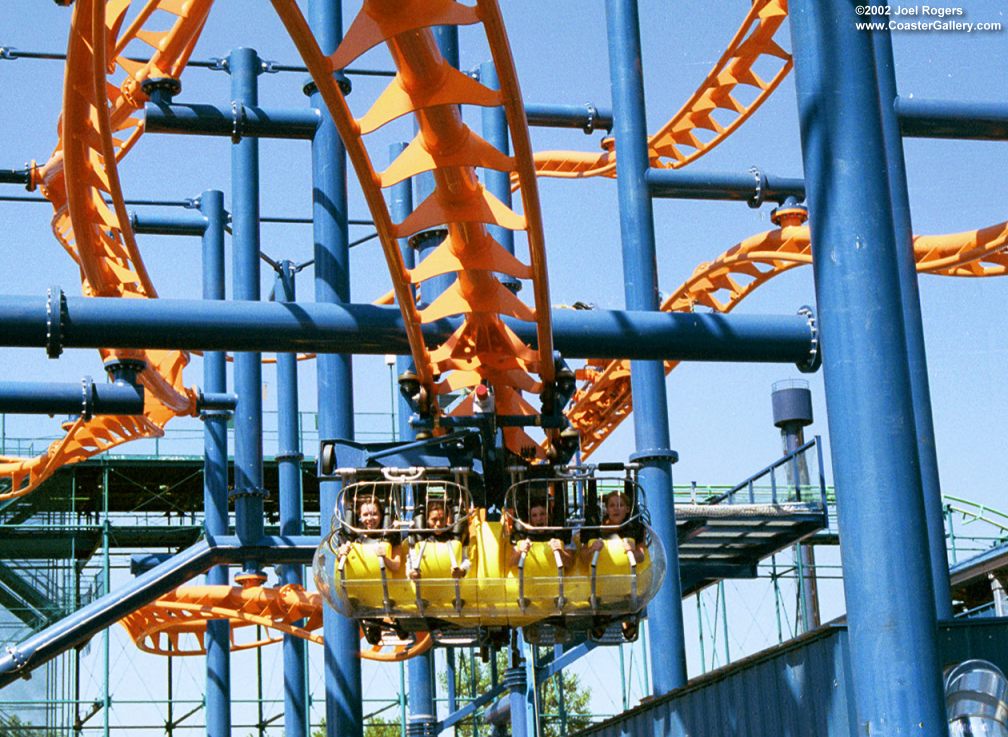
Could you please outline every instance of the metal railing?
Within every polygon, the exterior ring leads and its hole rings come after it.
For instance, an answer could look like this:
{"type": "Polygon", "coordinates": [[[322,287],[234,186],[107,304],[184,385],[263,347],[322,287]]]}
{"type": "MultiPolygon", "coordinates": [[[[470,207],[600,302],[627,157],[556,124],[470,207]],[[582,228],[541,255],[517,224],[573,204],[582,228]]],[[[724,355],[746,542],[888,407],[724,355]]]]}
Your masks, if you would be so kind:
{"type": "Polygon", "coordinates": [[[827,490],[820,438],[817,436],[723,493],[700,502],[705,504],[762,503],[777,504],[783,502],[821,501],[824,509],[827,504],[827,490]],[[811,455],[815,460],[816,476],[811,475],[808,460],[811,455]],[[816,483],[809,482],[810,478],[816,478],[816,483]]]}
{"type": "MultiPolygon", "coordinates": [[[[134,441],[105,454],[106,457],[138,456],[157,457],[202,456],[204,439],[202,422],[196,418],[177,418],[167,427],[163,438],[134,441]]],[[[24,436],[8,433],[7,415],[0,415],[0,456],[30,457],[41,454],[53,442],[63,438],[62,434],[24,436]]],[[[361,442],[379,442],[397,439],[397,427],[394,412],[355,412],[354,416],[355,440],[361,442]]],[[[300,446],[307,457],[315,457],[319,443],[317,411],[299,412],[299,434],[300,446]]],[[[277,453],[279,444],[278,415],[277,411],[264,411],[263,416],[263,453],[269,458],[277,453]]],[[[229,447],[233,447],[233,427],[229,427],[229,447]]]]}

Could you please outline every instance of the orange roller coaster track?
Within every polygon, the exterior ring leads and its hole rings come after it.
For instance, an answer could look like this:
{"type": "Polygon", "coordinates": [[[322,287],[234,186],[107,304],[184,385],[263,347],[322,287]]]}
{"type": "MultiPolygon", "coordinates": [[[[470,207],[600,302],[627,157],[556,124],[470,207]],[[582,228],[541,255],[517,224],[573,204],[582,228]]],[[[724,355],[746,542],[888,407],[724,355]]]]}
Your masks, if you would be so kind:
{"type": "MultiPolygon", "coordinates": [[[[423,1],[366,0],[336,52],[324,55],[297,5],[291,0],[272,1],[304,60],[341,135],[364,192],[379,236],[409,339],[423,404],[437,420],[437,395],[487,382],[494,387],[498,413],[520,415],[538,414],[521,393],[548,394],[554,378],[548,285],[539,201],[522,99],[499,9],[492,0],[467,7],[451,0],[423,1]],[[500,79],[500,90],[492,90],[451,67],[438,50],[430,27],[478,25],[484,29],[500,79]],[[333,74],[382,42],[386,44],[398,73],[364,116],[354,119],[333,74]],[[420,132],[384,172],[376,170],[364,137],[409,112],[415,115],[420,132]],[[460,105],[504,107],[515,155],[509,156],[478,136],[462,120],[460,105]],[[433,173],[434,191],[403,222],[394,223],[381,191],[424,171],[433,173]],[[478,166],[512,173],[521,193],[523,214],[517,213],[483,187],[475,174],[478,166]],[[447,232],[441,244],[412,270],[405,267],[396,239],[443,226],[447,232]],[[530,263],[521,263],[489,235],[487,224],[526,233],[530,263]],[[464,315],[463,324],[442,344],[428,350],[420,326],[452,315],[464,315]],[[418,306],[413,291],[432,277],[455,273],[455,283],[435,298],[418,306]],[[534,308],[525,305],[494,276],[494,271],[533,282],[534,308]],[[502,322],[503,315],[537,324],[538,349],[526,345],[502,322]]],[[[505,429],[505,444],[517,453],[538,448],[519,427],[505,429]]],[[[454,409],[452,414],[472,414],[474,401],[469,397],[454,409]]]]}
{"type": "MultiPolygon", "coordinates": [[[[774,40],[787,15],[787,0],[756,0],[723,54],[703,82],[677,113],[648,140],[651,167],[677,169],[694,161],[722,142],[758,109],[788,74],[792,66],[791,55],[774,40]],[[752,99],[745,103],[732,95],[741,88],[749,88],[753,94],[752,99]],[[768,80],[764,80],[754,71],[758,67],[772,70],[768,80]]],[[[583,178],[597,176],[616,177],[616,155],[612,139],[603,141],[605,152],[550,151],[535,153],[535,169],[539,176],[566,178],[583,178]]]]}
{"type": "MultiPolygon", "coordinates": [[[[281,641],[284,634],[289,634],[318,644],[322,644],[322,602],[320,594],[306,591],[300,586],[288,584],[277,589],[258,586],[244,587],[221,585],[190,586],[180,587],[168,595],[129,614],[120,621],[140,650],[153,654],[177,657],[206,655],[205,635],[207,622],[216,619],[228,620],[231,628],[231,650],[237,651],[264,646],[281,641]],[[236,635],[239,630],[258,625],[266,634],[241,642],[236,635]]],[[[401,661],[428,651],[434,643],[428,633],[421,633],[415,640],[408,642],[371,645],[361,650],[360,658],[385,662],[401,661]]]]}
{"type": "MultiPolygon", "coordinates": [[[[699,307],[722,313],[728,313],[757,288],[772,278],[800,265],[811,263],[809,229],[802,224],[805,210],[795,209],[782,213],[779,229],[765,232],[746,239],[722,254],[712,262],[701,264],[683,284],[662,303],[661,310],[689,312],[699,307]]],[[[583,457],[589,457],[632,411],[629,360],[591,362],[577,374],[585,382],[576,392],[566,413],[572,424],[580,432],[583,457]]],[[[1008,221],[981,229],[945,235],[915,236],[914,251],[918,272],[946,276],[1001,276],[1008,273],[1008,221]]],[[[669,361],[666,365],[666,374],[675,368],[679,362],[669,361]]]]}
{"type": "MultiPolygon", "coordinates": [[[[138,114],[147,98],[140,85],[148,78],[179,77],[205,22],[213,0],[153,0],[135,5],[140,9],[123,29],[132,4],[130,0],[81,0],[75,4],[68,50],[58,145],[46,165],[33,172],[33,180],[54,207],[53,232],[80,268],[83,293],[87,296],[139,298],[155,298],[157,294],[146,271],[129,223],[118,176],[117,163],[131,150],[143,132],[142,118],[138,114]],[[155,50],[148,62],[132,61],[125,56],[127,47],[142,43],[155,50]]],[[[103,359],[124,358],[140,359],[147,365],[140,378],[148,393],[143,418],[107,416],[67,424],[65,436],[35,458],[0,458],[0,473],[11,485],[0,494],[0,500],[22,496],[32,491],[62,465],[78,462],[131,440],[162,436],[164,425],[174,416],[194,413],[196,393],[182,385],[182,370],[188,362],[188,355],[178,351],[102,351],[103,359]]]]}

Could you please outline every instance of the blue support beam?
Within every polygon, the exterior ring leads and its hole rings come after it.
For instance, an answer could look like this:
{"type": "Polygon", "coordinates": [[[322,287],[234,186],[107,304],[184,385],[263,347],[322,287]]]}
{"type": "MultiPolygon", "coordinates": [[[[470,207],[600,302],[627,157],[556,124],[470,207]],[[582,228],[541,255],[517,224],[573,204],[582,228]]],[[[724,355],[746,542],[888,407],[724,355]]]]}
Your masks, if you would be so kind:
{"type": "MultiPolygon", "coordinates": [[[[274,138],[307,140],[313,137],[321,119],[318,109],[264,108],[253,105],[218,106],[209,104],[189,104],[148,102],[145,106],[145,130],[152,133],[178,133],[213,136],[274,138]]],[[[596,130],[610,130],[612,126],[612,112],[586,102],[585,105],[527,104],[525,108],[528,124],[537,127],[574,128],[590,133],[596,130]]],[[[29,176],[23,172],[10,171],[0,182],[26,184],[29,176]]]]}
{"type": "Polygon", "coordinates": [[[32,177],[31,168],[27,167],[18,170],[4,169],[0,169],[0,184],[16,184],[25,185],[26,189],[32,190],[32,177]]]}
{"type": "Polygon", "coordinates": [[[131,226],[136,234],[169,235],[181,235],[202,236],[209,226],[207,218],[203,214],[187,210],[182,210],[177,212],[167,213],[148,213],[130,212],[130,218],[131,226]]]}
{"type": "Polygon", "coordinates": [[[31,671],[71,648],[83,644],[96,634],[114,624],[124,616],[142,607],[217,565],[240,563],[249,559],[268,559],[275,563],[310,563],[320,540],[315,537],[291,536],[264,536],[248,545],[235,536],[215,538],[208,534],[207,539],[186,549],[120,588],[106,595],[12,647],[0,659],[0,689],[21,677],[28,677],[31,671]]]}
{"type": "MultiPolygon", "coordinates": [[[[99,348],[108,343],[108,335],[113,333],[120,348],[173,348],[200,350],[353,352],[359,354],[408,354],[409,348],[399,308],[357,304],[233,302],[209,305],[202,301],[63,297],[55,313],[62,316],[58,324],[50,319],[47,298],[0,297],[0,343],[12,347],[66,348],[99,348]]],[[[552,314],[555,348],[570,358],[626,358],[667,360],[779,362],[796,364],[803,370],[815,370],[819,362],[815,324],[807,314],[767,316],[664,312],[553,309],[552,314]]],[[[422,327],[429,344],[447,339],[460,321],[448,318],[422,327]]],[[[506,317],[505,322],[524,341],[536,345],[535,327],[506,317]]]]}
{"type": "MultiPolygon", "coordinates": [[[[529,126],[538,127],[571,128],[579,129],[588,134],[598,130],[611,131],[613,126],[613,114],[611,109],[598,107],[590,102],[580,105],[550,104],[538,104],[526,103],[525,108],[526,116],[529,126]]],[[[481,81],[487,83],[483,76],[481,66],[481,81]]]]}
{"type": "MultiPolygon", "coordinates": [[[[501,152],[510,155],[509,131],[506,116],[503,107],[481,107],[481,117],[483,138],[501,152]]],[[[482,175],[486,189],[508,207],[512,207],[512,193],[509,173],[492,169],[484,169],[482,175]]],[[[514,232],[498,225],[488,224],[487,228],[490,235],[509,253],[515,254],[514,232]]],[[[493,62],[485,62],[479,68],[480,80],[487,87],[495,90],[499,89],[499,80],[493,62]]],[[[521,289],[521,281],[512,276],[498,273],[497,277],[507,288],[516,293],[521,289]]]]}
{"type": "MultiPolygon", "coordinates": [[[[448,64],[457,69],[459,65],[459,49],[458,28],[454,26],[436,26],[431,29],[439,50],[448,64]]],[[[457,277],[454,272],[436,275],[423,281],[417,290],[417,299],[421,308],[428,306],[455,282],[457,277]]],[[[413,235],[409,240],[409,244],[418,252],[422,261],[442,243],[448,231],[440,226],[413,235]]],[[[412,178],[416,206],[420,206],[435,190],[434,171],[423,172],[412,178]]],[[[418,123],[414,120],[413,127],[415,132],[419,132],[418,123]]]]}
{"type": "MultiPolygon", "coordinates": [[[[346,151],[320,95],[314,85],[308,85],[309,106],[320,111],[321,121],[312,142],[313,222],[315,269],[315,302],[325,306],[350,302],[350,290],[346,151]]],[[[324,605],[323,617],[326,728],[328,737],[362,737],[363,727],[358,624],[324,605]]],[[[330,438],[354,438],[352,368],[350,355],[329,353],[317,358],[318,419],[320,436],[330,438]]],[[[339,0],[308,0],[307,18],[323,54],[333,53],[341,42],[343,31],[342,7],[339,0]]],[[[336,481],[322,481],[320,485],[321,519],[329,520],[341,485],[336,481]]]]}
{"type": "MultiPolygon", "coordinates": [[[[229,530],[227,427],[230,411],[210,410],[203,413],[204,433],[204,525],[208,536],[224,536],[229,530]]],[[[206,642],[206,737],[228,737],[231,733],[230,624],[224,620],[212,620],[207,623],[206,642]]],[[[218,304],[225,299],[225,229],[227,217],[224,207],[223,192],[206,190],[200,197],[200,214],[205,226],[202,236],[202,298],[218,304]]],[[[203,381],[206,392],[222,393],[226,391],[226,360],[223,352],[207,351],[203,358],[203,381]]],[[[227,566],[216,566],[208,571],[206,579],[208,585],[227,585],[229,576],[227,566]]]]}
{"type": "MultiPolygon", "coordinates": [[[[281,536],[298,536],[304,533],[301,473],[302,454],[300,442],[297,366],[297,356],[293,353],[277,354],[278,449],[277,456],[281,536]]],[[[307,644],[305,639],[286,633],[283,639],[284,686],[284,734],[289,737],[308,737],[309,727],[307,688],[307,644]]],[[[288,260],[280,261],[274,295],[283,303],[295,302],[295,265],[288,260]]],[[[280,580],[285,585],[303,586],[303,566],[296,564],[286,564],[280,570],[280,580]]]]}
{"type": "Polygon", "coordinates": [[[106,595],[35,634],[8,650],[0,659],[0,689],[20,677],[27,677],[32,670],[68,649],[82,644],[96,634],[128,614],[203,572],[214,560],[214,549],[206,542],[200,542],[132,581],[121,589],[106,595]]]}
{"type": "MultiPolygon", "coordinates": [[[[617,181],[626,305],[629,310],[657,310],[659,306],[654,226],[651,196],[647,180],[649,167],[637,0],[606,0],[606,8],[612,100],[616,114],[614,122],[617,156],[617,181]]],[[[651,647],[664,656],[652,660],[654,693],[661,694],[686,684],[685,645],[671,466],[676,457],[670,447],[664,364],[656,361],[633,361],[631,365],[631,382],[634,399],[634,430],[637,450],[631,458],[641,464],[639,479],[648,496],[651,518],[659,543],[664,546],[668,566],[663,585],[648,607],[649,617],[663,626],[651,628],[651,647]]]]}
{"type": "Polygon", "coordinates": [[[912,238],[913,232],[902,140],[894,106],[898,98],[890,31],[872,31],[873,48],[879,82],[882,130],[884,135],[893,215],[894,233],[902,309],[907,339],[907,351],[916,440],[921,472],[922,493],[928,534],[930,566],[937,619],[948,620],[953,618],[952,601],[945,536],[944,513],[941,491],[918,281],[912,238]]]}
{"type": "Polygon", "coordinates": [[[527,674],[524,665],[521,661],[516,662],[512,659],[512,667],[506,670],[501,683],[507,690],[510,715],[511,737],[537,737],[537,735],[529,735],[526,707],[527,674]]]}
{"type": "MultiPolygon", "coordinates": [[[[263,108],[252,105],[238,105],[227,107],[205,104],[160,103],[148,102],[145,106],[145,126],[148,133],[179,133],[214,136],[295,139],[307,140],[313,137],[321,119],[317,109],[263,108]]],[[[582,105],[541,104],[527,104],[525,108],[528,125],[535,127],[576,128],[588,133],[598,130],[612,130],[612,114],[610,110],[586,103],[582,105]]],[[[27,183],[27,173],[11,171],[0,183],[5,182],[23,184],[27,183]]]]}
{"type": "MultiPolygon", "coordinates": [[[[438,731],[434,727],[436,717],[433,650],[407,660],[409,720],[407,726],[407,734],[422,737],[438,731]]],[[[408,179],[393,186],[390,192],[390,213],[394,221],[402,222],[413,211],[412,181],[408,179]]],[[[407,442],[415,439],[415,434],[409,422],[412,411],[404,396],[393,388],[396,411],[398,441],[407,442]]],[[[400,239],[399,246],[405,267],[411,270],[415,265],[415,254],[407,239],[400,239]]],[[[411,357],[404,355],[398,355],[395,364],[396,373],[400,375],[413,368],[411,357]]],[[[406,149],[407,144],[399,142],[390,146],[389,157],[391,162],[406,149]]],[[[414,502],[410,498],[407,503],[414,502]]]]}
{"type": "Polygon", "coordinates": [[[904,137],[957,139],[964,140],[1008,140],[1008,102],[974,102],[897,98],[894,102],[901,132],[904,137]]]}
{"type": "Polygon", "coordinates": [[[647,170],[646,181],[653,197],[688,199],[743,201],[755,208],[766,202],[782,203],[791,196],[802,201],[805,197],[805,186],[803,178],[781,177],[766,173],[754,167],[747,172],[689,171],[651,168],[647,170]]]}
{"type": "Polygon", "coordinates": [[[560,655],[554,657],[546,663],[540,665],[537,671],[537,682],[542,683],[560,672],[574,662],[598,647],[597,643],[589,641],[585,641],[567,649],[560,655]]]}
{"type": "MultiPolygon", "coordinates": [[[[433,725],[433,731],[425,734],[436,734],[466,719],[477,711],[491,702],[506,690],[505,684],[501,683],[491,688],[470,702],[465,706],[451,713],[443,720],[433,725]]],[[[409,734],[420,734],[422,733],[410,731],[409,734]]]]}
{"type": "MultiPolygon", "coordinates": [[[[239,398],[235,413],[234,488],[236,533],[245,542],[261,538],[264,521],[263,501],[265,494],[262,465],[262,387],[261,354],[257,352],[239,352],[234,357],[235,388],[239,398]]],[[[259,169],[258,140],[253,137],[233,142],[231,149],[232,193],[233,285],[233,299],[254,302],[260,299],[259,169]]],[[[240,104],[255,105],[258,101],[258,78],[263,64],[253,49],[239,48],[232,51],[228,59],[232,99],[240,104]]],[[[243,563],[242,575],[260,576],[258,561],[251,559],[243,563]]]]}
{"type": "MultiPolygon", "coordinates": [[[[539,683],[537,679],[538,661],[537,646],[524,641],[524,630],[519,630],[518,638],[522,645],[525,654],[526,684],[524,696],[524,714],[526,721],[528,734],[532,737],[538,737],[540,733],[539,683]]],[[[512,725],[519,716],[512,710],[512,725]]]]}
{"type": "Polygon", "coordinates": [[[234,105],[226,107],[204,104],[172,104],[148,102],[145,106],[145,131],[155,133],[178,133],[229,137],[236,141],[246,137],[311,140],[320,122],[320,111],[309,108],[262,108],[254,104],[240,104],[236,101],[234,105]]]}
{"type": "Polygon", "coordinates": [[[805,176],[807,181],[816,289],[824,354],[824,375],[838,508],[843,573],[850,635],[850,662],[859,734],[947,734],[936,635],[937,631],[914,417],[885,146],[871,34],[856,29],[855,5],[845,0],[792,0],[789,10],[805,176]]]}
{"type": "Polygon", "coordinates": [[[143,415],[144,393],[142,386],[133,386],[125,382],[107,383],[96,382],[89,376],[76,383],[28,382],[0,381],[0,413],[21,414],[57,414],[80,415],[87,418],[97,415],[143,415]]]}

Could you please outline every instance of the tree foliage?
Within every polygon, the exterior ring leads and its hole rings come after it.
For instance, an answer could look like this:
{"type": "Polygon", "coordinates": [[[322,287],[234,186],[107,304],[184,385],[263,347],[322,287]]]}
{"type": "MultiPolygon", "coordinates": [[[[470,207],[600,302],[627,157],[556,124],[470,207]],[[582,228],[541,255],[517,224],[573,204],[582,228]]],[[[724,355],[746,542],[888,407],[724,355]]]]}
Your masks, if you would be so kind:
{"type": "Polygon", "coordinates": [[[55,732],[50,730],[32,725],[30,722],[24,722],[17,716],[0,713],[0,734],[4,737],[55,737],[55,732]]]}
{"type": "MultiPolygon", "coordinates": [[[[402,733],[400,721],[387,719],[380,716],[375,716],[366,720],[363,733],[364,737],[401,737],[402,733]]],[[[325,732],[325,722],[323,719],[318,728],[311,733],[311,737],[326,737],[325,732]]]]}
{"type": "MultiPolygon", "coordinates": [[[[562,737],[587,727],[591,721],[589,715],[590,689],[582,684],[578,676],[572,673],[564,673],[540,684],[539,693],[540,717],[540,737],[562,737]],[[561,718],[561,691],[566,719],[561,718]]],[[[492,687],[492,671],[489,663],[485,663],[465,650],[455,650],[456,670],[455,685],[459,706],[463,706],[470,699],[488,692],[492,687]]],[[[399,720],[373,716],[364,723],[364,737],[401,737],[401,727],[399,720]]],[[[482,712],[455,724],[455,737],[488,737],[491,733],[491,727],[483,723],[482,712]]],[[[500,650],[496,655],[498,679],[502,676],[508,665],[508,654],[500,650]]],[[[447,691],[447,672],[438,675],[441,691],[447,691]]],[[[325,737],[324,722],[312,733],[312,737],[325,737]]]]}
{"type": "MultiPolygon", "coordinates": [[[[563,737],[588,726],[590,722],[589,714],[590,689],[582,684],[576,674],[564,673],[540,684],[538,696],[540,716],[540,737],[563,737]],[[561,694],[566,718],[561,719],[561,694]]],[[[470,656],[468,652],[459,650],[457,654],[456,679],[456,693],[461,706],[467,699],[484,694],[492,688],[490,665],[470,656]]],[[[484,737],[490,734],[490,727],[482,723],[482,715],[463,720],[456,725],[456,737],[474,737],[478,734],[484,737]]],[[[502,676],[508,665],[508,654],[500,650],[496,655],[498,677],[502,676]]],[[[447,689],[447,673],[442,673],[439,677],[442,689],[447,689]]]]}

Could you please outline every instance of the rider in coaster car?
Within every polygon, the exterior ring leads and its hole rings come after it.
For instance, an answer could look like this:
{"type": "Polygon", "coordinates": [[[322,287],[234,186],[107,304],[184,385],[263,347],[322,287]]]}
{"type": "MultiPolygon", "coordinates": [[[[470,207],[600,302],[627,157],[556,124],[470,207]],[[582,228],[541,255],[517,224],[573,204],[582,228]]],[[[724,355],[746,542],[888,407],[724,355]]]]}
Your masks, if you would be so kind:
{"type": "MultiPolygon", "coordinates": [[[[645,550],[638,526],[629,520],[631,505],[628,495],[621,491],[612,491],[604,497],[605,513],[600,532],[609,539],[622,539],[624,547],[628,554],[632,554],[636,563],[643,562],[645,555],[645,550]]],[[[602,538],[596,538],[582,548],[583,559],[590,560],[593,554],[604,547],[604,542],[602,538]]]]}
{"type": "MultiPolygon", "coordinates": [[[[549,526],[549,514],[546,500],[532,500],[528,512],[528,520],[523,529],[519,526],[520,531],[525,537],[517,542],[513,547],[510,560],[512,565],[517,565],[521,558],[522,554],[527,554],[531,549],[533,540],[529,537],[530,533],[535,533],[537,528],[545,528],[549,526]]],[[[573,561],[573,553],[565,547],[563,541],[555,536],[548,540],[549,548],[560,555],[564,567],[568,567],[573,561]]]]}
{"type": "Polygon", "coordinates": [[[367,496],[357,500],[356,513],[356,521],[362,530],[356,536],[355,540],[347,540],[340,545],[337,554],[340,559],[345,558],[349,553],[354,542],[366,543],[372,541],[377,541],[375,553],[378,558],[383,560],[388,570],[395,572],[401,569],[401,560],[398,550],[394,550],[390,542],[379,531],[383,530],[382,523],[384,512],[381,502],[375,496],[367,496]]]}
{"type": "MultiPolygon", "coordinates": [[[[421,578],[420,565],[428,544],[432,543],[450,542],[452,538],[460,538],[462,531],[461,526],[452,519],[451,511],[447,509],[444,501],[437,500],[428,502],[425,515],[421,512],[418,521],[422,521],[425,534],[416,549],[415,555],[411,552],[407,557],[407,574],[412,581],[421,578]]],[[[461,540],[462,561],[456,561],[453,545],[448,546],[452,578],[462,578],[467,574],[472,565],[468,558],[465,540],[461,540]]]]}

